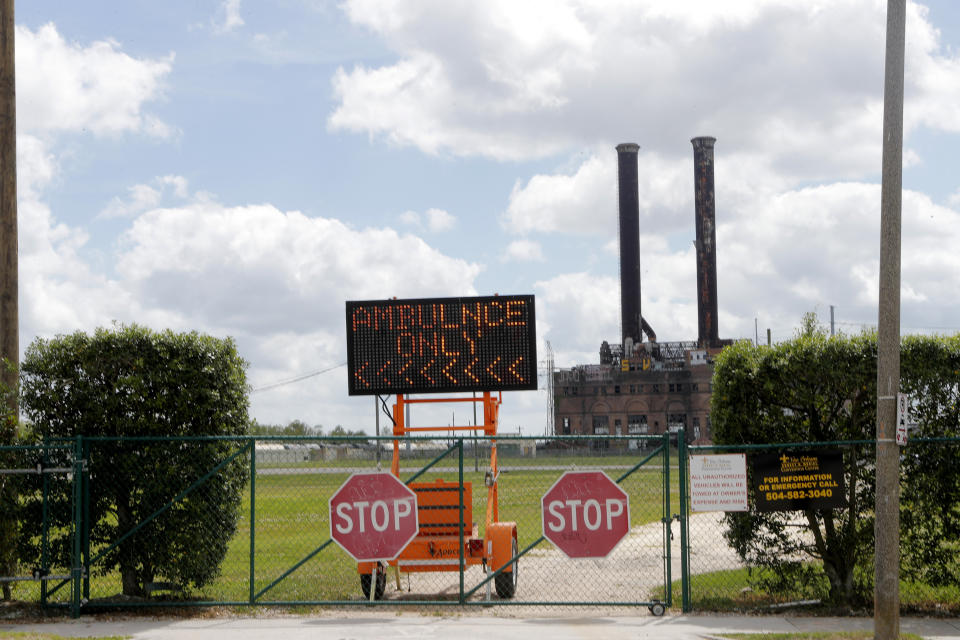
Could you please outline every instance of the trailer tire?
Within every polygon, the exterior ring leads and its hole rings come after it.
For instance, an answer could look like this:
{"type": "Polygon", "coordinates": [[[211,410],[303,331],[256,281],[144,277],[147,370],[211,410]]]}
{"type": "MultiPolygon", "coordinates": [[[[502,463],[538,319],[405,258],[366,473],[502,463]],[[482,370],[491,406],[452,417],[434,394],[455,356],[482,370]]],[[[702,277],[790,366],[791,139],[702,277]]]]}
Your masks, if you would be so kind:
{"type": "MultiPolygon", "coordinates": [[[[383,565],[378,563],[376,574],[376,583],[374,597],[375,600],[381,600],[385,592],[386,582],[386,571],[383,565]]],[[[370,574],[365,573],[360,575],[361,590],[366,600],[370,599],[371,578],[370,574]]]]}
{"type": "MultiPolygon", "coordinates": [[[[518,582],[518,560],[515,560],[512,565],[512,571],[508,572],[502,572],[495,577],[495,586],[497,595],[501,598],[506,599],[510,599],[515,595],[518,582]]],[[[518,546],[516,538],[512,538],[511,557],[516,557],[518,553],[518,546]]]]}

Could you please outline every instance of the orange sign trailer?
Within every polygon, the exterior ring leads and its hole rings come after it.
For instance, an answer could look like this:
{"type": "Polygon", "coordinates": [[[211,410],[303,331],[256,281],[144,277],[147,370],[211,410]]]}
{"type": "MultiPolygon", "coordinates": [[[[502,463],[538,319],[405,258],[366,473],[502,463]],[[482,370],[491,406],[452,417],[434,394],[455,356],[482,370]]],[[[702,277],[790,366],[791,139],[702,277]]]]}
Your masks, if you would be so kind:
{"type": "MultiPolygon", "coordinates": [[[[417,535],[396,559],[385,562],[359,562],[358,567],[364,597],[381,599],[386,589],[386,566],[396,567],[398,584],[400,572],[423,572],[456,571],[480,564],[488,574],[503,569],[494,579],[497,596],[511,599],[517,590],[518,568],[515,558],[518,552],[517,526],[515,522],[500,522],[498,505],[498,469],[496,439],[491,439],[490,464],[485,476],[487,495],[484,535],[480,537],[477,523],[473,522],[472,483],[464,481],[462,489],[462,518],[461,513],[460,483],[438,479],[432,482],[414,482],[407,485],[417,494],[419,530],[417,535]],[[371,593],[374,574],[376,578],[375,587],[371,593]]],[[[420,432],[475,431],[491,437],[496,436],[502,395],[486,391],[481,397],[427,398],[412,398],[400,393],[393,407],[394,434],[397,438],[420,432]],[[415,427],[406,424],[406,406],[411,403],[471,402],[483,404],[483,424],[469,426],[415,427]]],[[[400,464],[400,439],[394,439],[391,472],[399,478],[400,464]]]]}

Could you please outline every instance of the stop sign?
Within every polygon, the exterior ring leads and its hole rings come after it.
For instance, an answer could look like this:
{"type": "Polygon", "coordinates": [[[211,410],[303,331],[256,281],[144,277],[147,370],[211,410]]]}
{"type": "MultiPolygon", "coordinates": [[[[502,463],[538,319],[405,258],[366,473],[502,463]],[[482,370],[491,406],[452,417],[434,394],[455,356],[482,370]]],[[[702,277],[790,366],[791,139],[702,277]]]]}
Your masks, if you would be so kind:
{"type": "Polygon", "coordinates": [[[329,499],[330,537],[357,561],[393,560],[418,533],[417,495],[396,477],[386,471],[352,474],[329,499]]]}
{"type": "Polygon", "coordinates": [[[630,530],[629,503],[628,495],[602,471],[568,471],[563,474],[542,497],[542,524],[544,536],[570,558],[605,558],[630,530]]]}

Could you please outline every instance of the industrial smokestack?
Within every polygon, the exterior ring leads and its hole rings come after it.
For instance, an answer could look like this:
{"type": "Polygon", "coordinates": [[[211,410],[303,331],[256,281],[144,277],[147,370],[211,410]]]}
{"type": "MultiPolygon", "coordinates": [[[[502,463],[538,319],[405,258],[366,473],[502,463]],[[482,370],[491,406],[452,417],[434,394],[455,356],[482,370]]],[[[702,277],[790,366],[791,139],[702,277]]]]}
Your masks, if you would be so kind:
{"type": "Polygon", "coordinates": [[[621,315],[622,345],[626,348],[628,338],[635,344],[642,342],[641,329],[641,291],[639,245],[638,145],[634,143],[625,143],[617,146],[618,158],[619,226],[620,255],[621,315]]]}
{"type": "Polygon", "coordinates": [[[717,288],[714,175],[714,144],[716,139],[712,137],[696,137],[691,140],[694,151],[696,254],[697,268],[698,336],[698,345],[702,348],[714,348],[719,346],[717,288]]]}

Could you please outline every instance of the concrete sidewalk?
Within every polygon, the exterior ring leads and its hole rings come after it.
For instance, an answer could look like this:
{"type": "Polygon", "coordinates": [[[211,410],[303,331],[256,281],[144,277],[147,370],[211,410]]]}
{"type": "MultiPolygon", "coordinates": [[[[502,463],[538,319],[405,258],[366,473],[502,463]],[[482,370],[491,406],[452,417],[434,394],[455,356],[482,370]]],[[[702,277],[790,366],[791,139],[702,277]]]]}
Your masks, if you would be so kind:
{"type": "MultiPolygon", "coordinates": [[[[88,618],[50,623],[0,624],[0,631],[42,631],[70,637],[128,635],[140,640],[257,640],[267,637],[278,637],[287,640],[327,638],[342,640],[382,640],[386,637],[449,640],[475,640],[479,638],[496,638],[500,640],[580,640],[601,638],[607,640],[665,639],[669,640],[698,639],[725,632],[768,632],[870,630],[874,624],[872,618],[848,618],[669,615],[662,617],[604,617],[512,618],[430,615],[407,613],[373,615],[359,613],[355,617],[341,614],[330,616],[177,619],[173,618],[129,618],[108,621],[88,618]]],[[[929,640],[960,639],[960,619],[914,618],[902,618],[901,631],[914,633],[929,640]]]]}

